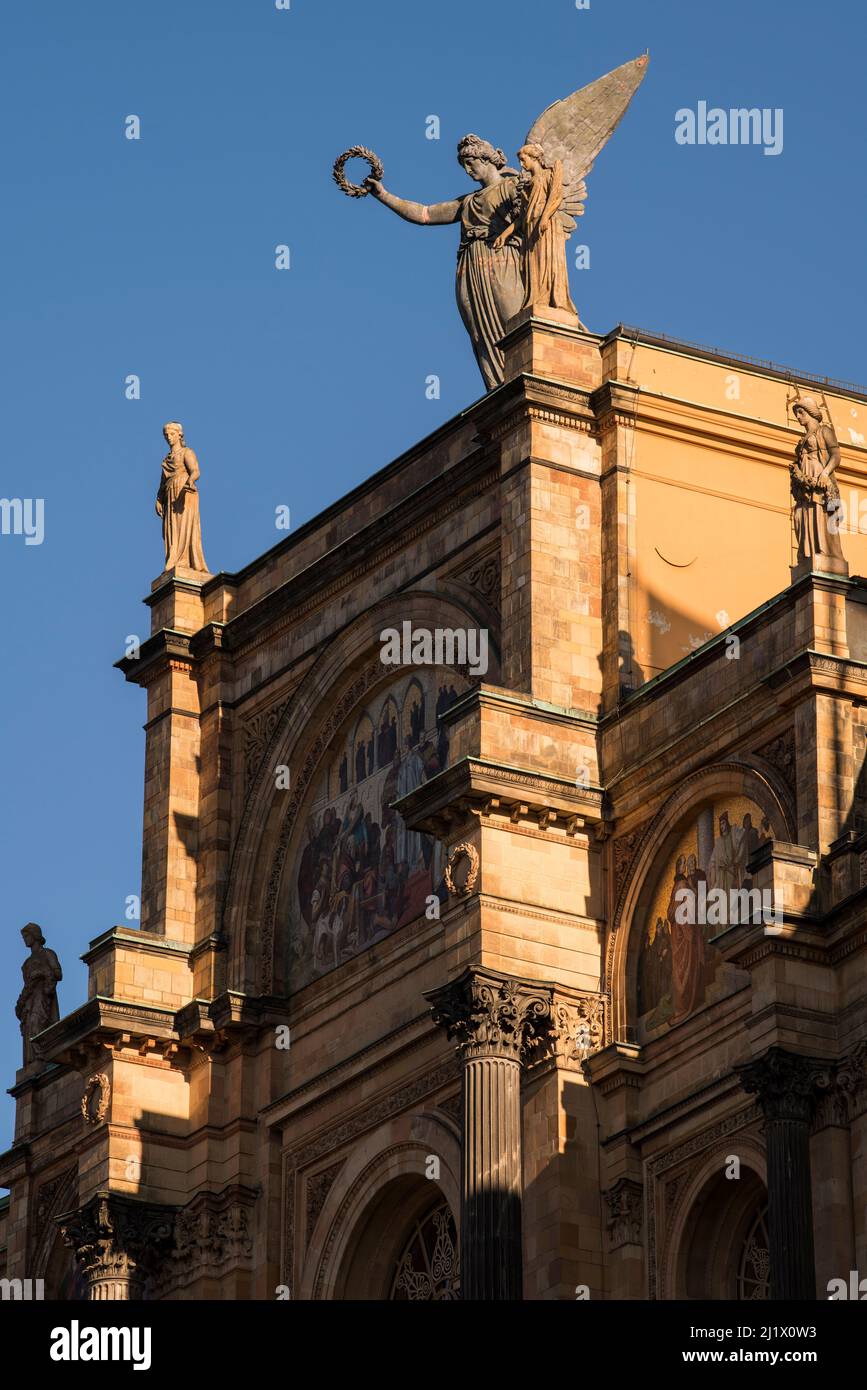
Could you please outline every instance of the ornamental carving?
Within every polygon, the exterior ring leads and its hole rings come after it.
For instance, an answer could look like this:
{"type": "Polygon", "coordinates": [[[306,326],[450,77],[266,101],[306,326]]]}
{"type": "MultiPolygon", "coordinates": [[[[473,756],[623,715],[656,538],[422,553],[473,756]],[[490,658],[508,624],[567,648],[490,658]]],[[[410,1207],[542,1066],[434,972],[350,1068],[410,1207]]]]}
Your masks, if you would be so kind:
{"type": "Polygon", "coordinates": [[[755,750],[756,755],[773,767],[794,799],[796,795],[796,746],[794,730],[789,728],[775,738],[755,750]]]}
{"type": "Polygon", "coordinates": [[[467,567],[449,577],[478,593],[483,600],[495,610],[500,609],[501,578],[501,559],[499,547],[477,558],[467,567]]]}
{"type": "Polygon", "coordinates": [[[829,1089],[834,1081],[834,1064],[773,1047],[767,1053],[757,1059],[736,1068],[744,1090],[757,1096],[766,1119],[809,1123],[813,1117],[819,1094],[829,1089]]]}
{"type": "Polygon", "coordinates": [[[867,1108],[867,1040],[861,1040],[855,1048],[836,1068],[835,1081],[835,1091],[845,1105],[846,1116],[849,1121],[864,1113],[867,1108]]]}
{"type": "Polygon", "coordinates": [[[555,992],[553,1007],[552,1029],[555,1054],[559,1065],[580,1064],[592,1053],[602,1048],[604,1044],[605,1007],[602,995],[590,995],[578,1000],[558,999],[555,992]]]}
{"type": "Polygon", "coordinates": [[[449,1039],[456,1041],[464,1060],[482,1057],[500,1057],[520,1062],[550,1033],[552,1025],[551,989],[543,986],[536,987],[490,972],[469,970],[449,985],[424,993],[431,1005],[434,1023],[445,1028],[449,1039]]]}
{"type": "Polygon", "coordinates": [[[103,1122],[108,1114],[111,1092],[111,1086],[108,1076],[104,1073],[95,1073],[88,1078],[80,1106],[82,1114],[86,1122],[94,1126],[103,1122]]]}
{"type": "Polygon", "coordinates": [[[444,872],[444,876],[447,889],[452,896],[466,897],[472,894],[478,879],[480,861],[478,851],[470,842],[462,842],[452,847],[444,872]],[[469,863],[466,879],[463,884],[455,883],[454,869],[463,859],[467,859],[469,863]]]}
{"type": "Polygon", "coordinates": [[[309,1177],[306,1184],[306,1217],[305,1221],[306,1237],[309,1244],[314,1228],[330,1191],[340,1171],[344,1165],[344,1159],[309,1177]]]}
{"type": "Polygon", "coordinates": [[[145,1203],[106,1192],[97,1194],[78,1211],[62,1218],[59,1223],[65,1244],[72,1249],[77,1264],[91,1282],[111,1279],[136,1284],[140,1290],[149,1275],[167,1254],[171,1246],[173,1209],[155,1204],[145,1203]]]}
{"type": "Polygon", "coordinates": [[[620,891],[634,857],[638,845],[646,829],[647,821],[614,840],[613,845],[614,867],[614,894],[615,900],[619,897],[620,891]]]}
{"type": "Polygon", "coordinates": [[[641,1237],[643,1202],[643,1188],[641,1184],[629,1178],[623,1177],[604,1193],[608,1207],[607,1230],[610,1250],[614,1250],[626,1244],[641,1244],[641,1237]]]}
{"type": "Polygon", "coordinates": [[[251,717],[245,725],[244,759],[245,777],[245,790],[249,788],[264,757],[273,736],[289,703],[288,698],[251,717]]]}

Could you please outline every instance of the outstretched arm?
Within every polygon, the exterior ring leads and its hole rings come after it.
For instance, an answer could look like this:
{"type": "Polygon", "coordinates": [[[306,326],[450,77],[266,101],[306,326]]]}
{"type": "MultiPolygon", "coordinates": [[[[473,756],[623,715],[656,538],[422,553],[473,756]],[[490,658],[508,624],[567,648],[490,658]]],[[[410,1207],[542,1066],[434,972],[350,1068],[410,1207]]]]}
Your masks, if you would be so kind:
{"type": "Polygon", "coordinates": [[[422,225],[441,225],[455,222],[460,218],[461,198],[431,205],[425,205],[400,198],[390,193],[379,180],[370,177],[364,180],[365,187],[383,204],[405,220],[422,225]]]}

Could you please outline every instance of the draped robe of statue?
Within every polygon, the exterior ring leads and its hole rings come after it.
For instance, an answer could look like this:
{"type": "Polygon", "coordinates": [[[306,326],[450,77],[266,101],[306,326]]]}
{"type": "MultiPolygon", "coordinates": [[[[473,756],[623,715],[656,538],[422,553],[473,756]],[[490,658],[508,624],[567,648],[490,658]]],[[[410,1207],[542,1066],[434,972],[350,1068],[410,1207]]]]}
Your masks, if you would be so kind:
{"type": "Polygon", "coordinates": [[[520,221],[523,232],[523,276],[526,288],[523,307],[539,306],[563,309],[578,314],[570,294],[566,258],[566,236],[575,226],[575,221],[561,210],[563,199],[562,161],[556,160],[552,168],[539,168],[532,178],[522,186],[522,207],[520,221]]]}
{"type": "Polygon", "coordinates": [[[206,573],[207,569],[202,544],[198,492],[194,484],[200,473],[194,452],[183,444],[170,449],[162,463],[162,477],[157,499],[162,505],[162,526],[165,551],[165,570],[180,567],[206,573]]]}
{"type": "Polygon", "coordinates": [[[62,971],[56,953],[45,946],[40,932],[40,938],[36,938],[29,956],[21,967],[24,985],[16,1004],[16,1015],[19,1019],[23,1042],[23,1058],[25,1066],[35,1060],[31,1039],[60,1019],[56,990],[57,984],[62,978],[62,971]]]}
{"type": "MultiPolygon", "coordinates": [[[[839,498],[839,489],[831,473],[829,492],[815,491],[796,483],[793,487],[795,502],[793,519],[799,560],[824,555],[840,560],[844,559],[838,527],[829,526],[829,504],[839,498]]],[[[797,443],[794,462],[809,481],[817,481],[838,445],[834,434],[826,425],[820,424],[814,433],[808,433],[797,443]]]]}
{"type": "Polygon", "coordinates": [[[496,388],[504,380],[504,354],[498,345],[509,321],[518,314],[524,302],[524,287],[522,279],[520,241],[514,237],[501,248],[494,248],[491,243],[513,219],[517,175],[508,174],[492,184],[462,197],[460,209],[461,234],[456,275],[456,298],[462,320],[471,340],[476,359],[488,390],[496,388]]]}

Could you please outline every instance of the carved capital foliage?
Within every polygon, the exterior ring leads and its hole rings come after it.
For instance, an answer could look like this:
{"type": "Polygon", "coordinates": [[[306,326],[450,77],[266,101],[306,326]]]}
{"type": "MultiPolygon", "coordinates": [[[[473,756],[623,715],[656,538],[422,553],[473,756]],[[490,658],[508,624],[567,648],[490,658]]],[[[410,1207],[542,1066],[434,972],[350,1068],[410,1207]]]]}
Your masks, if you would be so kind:
{"type": "Polygon", "coordinates": [[[480,1057],[501,1057],[521,1062],[539,1039],[548,1035],[552,1027],[552,1001],[550,987],[534,986],[485,970],[468,970],[452,983],[424,995],[431,1003],[434,1022],[446,1029],[448,1037],[456,1041],[464,1060],[480,1057]]]}
{"type": "Polygon", "coordinates": [[[831,1092],[829,1122],[843,1125],[865,1113],[867,1109],[867,1040],[862,1040],[835,1068],[834,1085],[831,1092]]]}
{"type": "Polygon", "coordinates": [[[604,1193],[608,1208],[607,1227],[609,1247],[612,1251],[626,1244],[640,1244],[643,1213],[643,1186],[630,1178],[622,1177],[604,1193]]]}
{"type": "Polygon", "coordinates": [[[109,1192],[99,1193],[79,1210],[58,1219],[63,1238],[91,1283],[107,1280],[125,1281],[135,1289],[134,1296],[164,1297],[201,1274],[214,1272],[252,1256],[251,1208],[257,1193],[233,1186],[220,1193],[202,1192],[183,1208],[146,1203],[109,1192]]]}
{"type": "Polygon", "coordinates": [[[604,1047],[604,996],[590,994],[580,999],[562,999],[555,992],[552,1013],[552,1033],[553,1049],[559,1065],[580,1064],[592,1053],[604,1047]]]}
{"type": "Polygon", "coordinates": [[[816,1059],[772,1047],[765,1055],[738,1068],[742,1085],[747,1092],[756,1095],[767,1120],[784,1120],[808,1123],[812,1120],[819,1095],[829,1089],[833,1082],[834,1065],[816,1059]]]}
{"type": "Polygon", "coordinates": [[[155,1204],[144,1203],[115,1194],[102,1192],[97,1194],[78,1211],[59,1218],[64,1243],[72,1249],[77,1263],[91,1282],[106,1279],[123,1280],[143,1284],[171,1248],[174,1209],[155,1204]]]}

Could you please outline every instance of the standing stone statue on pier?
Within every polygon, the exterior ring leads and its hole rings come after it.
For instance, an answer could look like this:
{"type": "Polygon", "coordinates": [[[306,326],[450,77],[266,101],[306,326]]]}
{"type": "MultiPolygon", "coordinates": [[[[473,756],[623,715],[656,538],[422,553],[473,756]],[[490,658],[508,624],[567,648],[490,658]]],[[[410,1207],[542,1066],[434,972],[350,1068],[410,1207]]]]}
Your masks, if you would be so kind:
{"type": "Polygon", "coordinates": [[[839,531],[842,511],[839,489],[835,476],[840,460],[840,450],[833,424],[824,420],[822,408],[813,396],[798,393],[792,403],[792,412],[804,433],[796,445],[794,459],[790,467],[793,516],[798,562],[819,561],[821,557],[830,562],[828,567],[836,571],[845,565],[839,531]]]}
{"type": "Polygon", "coordinates": [[[17,1001],[15,1011],[20,1024],[23,1041],[23,1062],[25,1067],[36,1059],[32,1047],[32,1038],[60,1019],[56,988],[62,977],[62,971],[56,954],[45,946],[45,937],[36,923],[29,923],[20,931],[25,943],[30,949],[30,955],[22,966],[24,985],[17,1001]]]}
{"type": "Polygon", "coordinates": [[[208,573],[202,546],[199,501],[196,480],[201,474],[195,452],[185,444],[183,425],[177,422],[169,422],[164,426],[163,433],[170,450],[162,462],[162,475],[155,506],[157,515],[161,517],[165,554],[165,570],[181,568],[204,573],[208,573]]]}
{"type": "Polygon", "coordinates": [[[569,293],[565,245],[584,209],[585,178],[628,107],[645,74],[649,57],[643,55],[548,107],[534,123],[519,154],[522,170],[508,166],[504,151],[474,134],[465,135],[457,147],[458,162],[480,189],[430,206],[397,197],[382,185],[382,166],[372,151],[358,145],[338,157],[333,177],[346,194],[357,197],[369,193],[404,220],[421,225],[461,224],[456,281],[457,304],[488,391],[504,381],[504,357],[500,344],[508,324],[524,307],[564,309],[577,314],[569,293]],[[350,157],[366,158],[374,172],[360,185],[348,183],[342,170],[350,157]]]}

